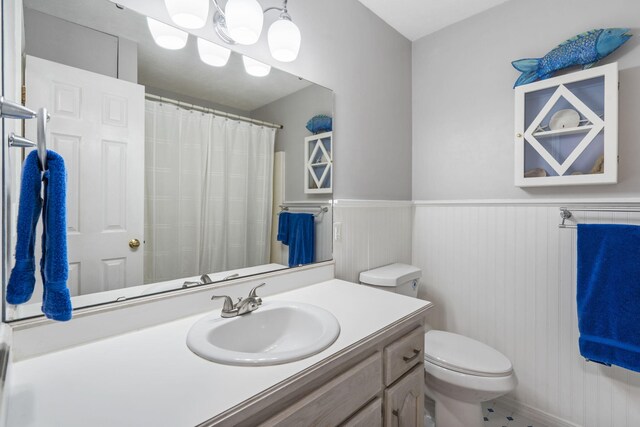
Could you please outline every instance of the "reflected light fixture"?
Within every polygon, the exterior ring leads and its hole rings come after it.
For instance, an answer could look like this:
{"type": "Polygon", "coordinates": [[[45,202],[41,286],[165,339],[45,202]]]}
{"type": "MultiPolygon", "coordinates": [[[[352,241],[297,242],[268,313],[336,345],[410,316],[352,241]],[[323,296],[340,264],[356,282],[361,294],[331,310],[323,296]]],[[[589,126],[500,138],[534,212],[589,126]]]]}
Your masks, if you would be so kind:
{"type": "Polygon", "coordinates": [[[149,17],[147,17],[147,23],[152,36],[156,44],[166,49],[175,50],[183,48],[186,45],[188,37],[188,33],[149,17]]]}
{"type": "Polygon", "coordinates": [[[204,39],[197,37],[197,46],[200,58],[206,64],[217,67],[221,67],[226,65],[229,59],[231,53],[230,49],[224,47],[204,39]]]}
{"type": "Polygon", "coordinates": [[[216,11],[214,18],[214,27],[217,34],[223,41],[229,44],[236,44],[248,45],[256,43],[260,36],[263,27],[264,13],[273,10],[280,12],[280,16],[271,26],[268,33],[268,40],[270,51],[274,59],[283,62],[291,62],[297,58],[301,42],[301,36],[299,28],[293,22],[287,8],[288,0],[283,0],[282,7],[270,7],[263,10],[257,0],[228,0],[224,9],[219,5],[218,0],[213,0],[216,11]]]}
{"type": "Polygon", "coordinates": [[[201,28],[205,25],[209,12],[209,0],[164,0],[168,12],[173,22],[178,26],[189,29],[194,29],[201,28]]]}
{"type": "Polygon", "coordinates": [[[267,76],[270,72],[271,66],[268,65],[249,57],[243,55],[243,61],[246,72],[251,75],[257,77],[263,77],[267,76]]]}

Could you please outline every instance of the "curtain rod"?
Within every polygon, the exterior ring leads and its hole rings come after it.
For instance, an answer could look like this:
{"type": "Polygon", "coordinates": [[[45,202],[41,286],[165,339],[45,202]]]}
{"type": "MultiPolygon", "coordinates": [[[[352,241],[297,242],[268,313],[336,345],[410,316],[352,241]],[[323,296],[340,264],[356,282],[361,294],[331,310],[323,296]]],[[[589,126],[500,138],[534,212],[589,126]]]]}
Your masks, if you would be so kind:
{"type": "Polygon", "coordinates": [[[148,93],[144,94],[146,99],[168,103],[183,108],[205,113],[209,113],[218,116],[246,122],[257,125],[264,126],[276,129],[283,129],[283,125],[273,123],[245,117],[230,113],[201,106],[169,98],[148,93]]]}

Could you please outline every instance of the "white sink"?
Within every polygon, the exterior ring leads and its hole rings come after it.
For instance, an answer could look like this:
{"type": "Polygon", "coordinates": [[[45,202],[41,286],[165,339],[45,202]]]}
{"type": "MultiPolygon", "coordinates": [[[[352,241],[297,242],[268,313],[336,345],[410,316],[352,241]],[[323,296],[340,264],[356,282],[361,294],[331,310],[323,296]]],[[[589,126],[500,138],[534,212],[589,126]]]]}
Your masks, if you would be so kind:
{"type": "Polygon", "coordinates": [[[197,355],[211,361],[225,364],[262,366],[280,364],[300,360],[318,353],[331,345],[337,338],[340,332],[340,325],[333,314],[317,306],[297,302],[269,301],[253,312],[233,318],[221,318],[218,311],[203,318],[193,325],[187,336],[187,347],[197,355]]]}

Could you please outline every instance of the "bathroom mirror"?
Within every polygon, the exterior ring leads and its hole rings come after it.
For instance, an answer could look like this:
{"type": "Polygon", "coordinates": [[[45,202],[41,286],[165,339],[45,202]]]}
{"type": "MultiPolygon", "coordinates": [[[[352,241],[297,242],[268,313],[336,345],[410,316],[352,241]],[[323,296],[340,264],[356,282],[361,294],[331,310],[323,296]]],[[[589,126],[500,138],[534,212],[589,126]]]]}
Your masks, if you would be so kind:
{"type": "MultiPolygon", "coordinates": [[[[207,40],[185,32],[181,49],[165,49],[155,42],[146,17],[107,0],[22,0],[23,28],[17,28],[14,35],[21,47],[26,103],[31,109],[46,107],[50,114],[46,145],[63,156],[67,171],[67,230],[70,292],[74,309],[125,300],[304,264],[329,260],[332,256],[332,225],[331,194],[306,194],[303,185],[305,171],[304,138],[313,135],[304,127],[311,117],[322,114],[333,116],[333,91],[274,68],[263,78],[247,74],[242,55],[232,51],[225,66],[212,66],[206,53],[222,43],[214,38],[207,40]],[[289,248],[277,240],[278,219],[283,207],[292,213],[314,213],[314,238],[312,255],[299,264],[289,265],[289,248]]],[[[13,267],[21,166],[30,149],[11,148],[8,155],[11,167],[4,172],[8,183],[8,272],[13,267]]],[[[40,316],[42,285],[38,273],[35,294],[27,304],[5,307],[6,321],[40,316]]],[[[25,120],[25,137],[36,140],[35,120],[25,120]]],[[[35,250],[37,261],[41,254],[39,246],[35,250]]]]}

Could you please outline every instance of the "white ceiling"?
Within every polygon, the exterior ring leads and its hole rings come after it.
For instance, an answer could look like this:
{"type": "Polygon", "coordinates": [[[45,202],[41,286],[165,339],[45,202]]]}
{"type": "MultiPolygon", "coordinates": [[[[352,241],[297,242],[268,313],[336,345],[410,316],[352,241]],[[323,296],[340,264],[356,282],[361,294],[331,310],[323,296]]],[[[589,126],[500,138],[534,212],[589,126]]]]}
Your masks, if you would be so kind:
{"type": "Polygon", "coordinates": [[[404,0],[400,1],[382,0],[358,0],[365,6],[407,38],[413,41],[481,12],[503,3],[509,0],[404,0]]]}

